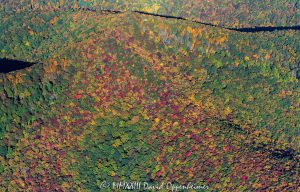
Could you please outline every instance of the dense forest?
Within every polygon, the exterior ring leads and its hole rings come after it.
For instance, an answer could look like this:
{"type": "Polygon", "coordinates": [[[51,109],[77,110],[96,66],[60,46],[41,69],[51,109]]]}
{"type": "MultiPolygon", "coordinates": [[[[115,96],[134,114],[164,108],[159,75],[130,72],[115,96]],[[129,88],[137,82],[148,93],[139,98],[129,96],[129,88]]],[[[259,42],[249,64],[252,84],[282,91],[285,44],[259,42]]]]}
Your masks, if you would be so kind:
{"type": "Polygon", "coordinates": [[[299,21],[299,6],[296,1],[245,1],[241,4],[226,0],[226,6],[222,7],[218,0],[208,4],[198,4],[194,1],[147,1],[147,6],[141,8],[142,0],[137,4],[121,1],[68,1],[69,5],[64,1],[5,1],[1,4],[0,47],[1,66],[16,62],[33,63],[21,69],[0,74],[0,191],[100,191],[101,182],[125,181],[170,182],[181,184],[192,182],[199,185],[207,185],[211,191],[299,191],[300,129],[300,89],[299,85],[300,69],[300,31],[294,30],[248,33],[225,29],[216,25],[228,27],[277,26],[296,26],[299,21]],[[138,13],[131,10],[138,10],[187,18],[187,20],[160,17],[138,13]],[[194,20],[210,23],[217,26],[202,25],[194,20]],[[96,8],[91,11],[87,7],[96,8]],[[107,10],[122,10],[117,12],[107,10]]]}

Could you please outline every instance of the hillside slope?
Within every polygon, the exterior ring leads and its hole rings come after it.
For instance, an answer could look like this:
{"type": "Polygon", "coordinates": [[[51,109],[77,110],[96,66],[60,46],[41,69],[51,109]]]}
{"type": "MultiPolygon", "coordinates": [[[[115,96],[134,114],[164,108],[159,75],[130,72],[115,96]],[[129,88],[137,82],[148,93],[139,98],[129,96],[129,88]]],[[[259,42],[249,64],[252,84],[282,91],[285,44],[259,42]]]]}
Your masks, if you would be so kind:
{"type": "Polygon", "coordinates": [[[299,187],[299,157],[300,91],[297,77],[299,58],[299,31],[288,31],[260,33],[241,33],[186,21],[149,16],[136,13],[118,13],[79,11],[34,11],[2,16],[0,43],[1,49],[0,57],[38,63],[29,68],[1,75],[0,126],[1,130],[0,163],[0,184],[2,191],[78,190],[89,191],[99,190],[102,181],[120,181],[135,180],[157,182],[163,181],[184,184],[191,182],[200,185],[208,185],[210,191],[273,191],[297,191],[299,187]]]}
{"type": "Polygon", "coordinates": [[[92,0],[22,0],[18,1],[12,0],[2,0],[0,4],[0,9],[3,9],[7,12],[12,12],[26,10],[44,10],[73,9],[84,8],[101,10],[124,11],[141,11],[149,13],[159,14],[178,17],[183,17],[188,19],[217,25],[227,27],[266,27],[271,26],[275,27],[282,26],[300,26],[300,2],[296,0],[242,0],[175,0],[92,0]]]}

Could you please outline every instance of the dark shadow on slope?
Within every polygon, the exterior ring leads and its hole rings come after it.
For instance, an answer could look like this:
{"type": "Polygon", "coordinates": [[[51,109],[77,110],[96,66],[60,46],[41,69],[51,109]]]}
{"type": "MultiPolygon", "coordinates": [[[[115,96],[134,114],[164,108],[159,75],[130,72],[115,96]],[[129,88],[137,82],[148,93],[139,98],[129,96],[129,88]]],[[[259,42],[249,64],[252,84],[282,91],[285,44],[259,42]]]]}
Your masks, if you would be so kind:
{"type": "Polygon", "coordinates": [[[283,26],[273,27],[269,26],[263,27],[245,28],[234,28],[226,27],[218,25],[214,25],[214,24],[197,21],[191,20],[181,17],[173,16],[158,14],[151,13],[140,11],[132,11],[139,14],[149,15],[158,17],[175,19],[182,20],[190,21],[201,24],[209,26],[221,28],[225,29],[230,30],[241,32],[249,33],[262,32],[283,31],[290,30],[300,30],[300,26],[283,26]]]}
{"type": "MultiPolygon", "coordinates": [[[[182,17],[169,15],[159,14],[141,11],[135,10],[137,11],[124,11],[109,9],[102,9],[100,6],[93,8],[84,7],[74,8],[67,6],[63,6],[53,10],[53,11],[57,11],[61,10],[65,11],[69,10],[74,11],[84,11],[99,12],[103,12],[115,14],[119,14],[129,12],[131,12],[139,14],[149,15],[158,17],[175,19],[182,20],[190,21],[196,23],[202,24],[204,25],[216,27],[229,30],[248,33],[265,32],[281,31],[292,30],[296,31],[300,30],[300,25],[294,26],[279,26],[275,27],[269,26],[265,26],[249,28],[237,28],[227,27],[219,25],[215,25],[211,23],[208,23],[182,17]]],[[[26,11],[34,11],[33,7],[32,6],[26,11]]],[[[6,13],[10,13],[14,14],[14,12],[5,10],[6,13]]]]}
{"type": "Polygon", "coordinates": [[[259,32],[269,32],[278,31],[295,30],[300,30],[300,26],[288,26],[282,27],[284,26],[281,26],[277,27],[262,27],[246,28],[224,28],[226,29],[235,31],[244,32],[248,32],[252,33],[259,32]]]}
{"type": "Polygon", "coordinates": [[[262,146],[255,147],[252,149],[256,150],[264,152],[264,153],[267,152],[273,157],[279,159],[285,159],[283,158],[289,159],[291,160],[296,158],[298,156],[297,152],[293,149],[290,148],[282,149],[271,148],[270,146],[266,145],[260,145],[262,146]]]}
{"type": "Polygon", "coordinates": [[[172,16],[171,16],[159,14],[149,13],[150,12],[137,11],[133,11],[133,12],[146,15],[156,16],[156,17],[171,18],[181,20],[188,20],[182,17],[172,16]]]}
{"type": "Polygon", "coordinates": [[[17,60],[13,60],[4,58],[5,59],[0,58],[0,73],[8,73],[10,72],[19,70],[24,69],[33,65],[37,63],[26,62],[17,60]]]}
{"type": "MultiPolygon", "coordinates": [[[[254,151],[260,151],[266,153],[267,153],[271,156],[270,157],[278,159],[287,159],[291,160],[294,159],[299,160],[299,153],[295,150],[291,148],[279,149],[281,148],[276,148],[274,143],[264,144],[260,144],[256,145],[254,141],[253,143],[248,146],[249,148],[250,149],[254,151]]],[[[220,120],[218,121],[222,124],[222,128],[224,128],[224,130],[231,130],[237,133],[244,134],[242,135],[249,136],[250,134],[252,134],[243,129],[238,125],[226,120],[220,120]]]]}
{"type": "MultiPolygon", "coordinates": [[[[148,15],[158,17],[174,19],[181,20],[189,21],[200,24],[209,26],[216,27],[229,30],[247,33],[265,32],[282,31],[292,30],[296,31],[300,31],[300,26],[280,26],[276,27],[268,26],[259,27],[247,28],[237,28],[227,27],[219,25],[215,25],[210,23],[203,22],[185,18],[184,17],[168,15],[152,13],[141,11],[135,10],[137,11],[122,11],[118,10],[102,9],[101,7],[95,8],[82,7],[78,8],[66,7],[60,7],[62,8],[54,9],[54,11],[64,10],[65,11],[69,10],[74,11],[82,11],[99,12],[115,14],[120,14],[128,12],[132,12],[134,13],[148,15]]],[[[29,9],[28,11],[34,11],[30,9],[29,9]]]]}

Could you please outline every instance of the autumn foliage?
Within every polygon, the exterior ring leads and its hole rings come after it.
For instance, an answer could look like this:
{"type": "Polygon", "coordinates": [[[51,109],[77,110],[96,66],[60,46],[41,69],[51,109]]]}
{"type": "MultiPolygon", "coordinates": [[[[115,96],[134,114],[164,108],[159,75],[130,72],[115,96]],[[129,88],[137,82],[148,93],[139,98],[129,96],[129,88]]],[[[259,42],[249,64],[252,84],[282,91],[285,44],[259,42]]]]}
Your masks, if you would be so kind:
{"type": "MultiPolygon", "coordinates": [[[[209,186],[209,191],[299,191],[299,114],[300,102],[299,81],[294,74],[295,64],[299,59],[299,31],[246,34],[189,22],[130,13],[111,14],[76,10],[78,11],[45,11],[39,14],[21,13],[3,16],[0,56],[44,63],[23,70],[1,75],[0,88],[0,191],[100,191],[100,182],[125,181],[171,182],[185,184],[189,182],[209,186]]],[[[161,8],[151,7],[157,11],[161,8]]]]}

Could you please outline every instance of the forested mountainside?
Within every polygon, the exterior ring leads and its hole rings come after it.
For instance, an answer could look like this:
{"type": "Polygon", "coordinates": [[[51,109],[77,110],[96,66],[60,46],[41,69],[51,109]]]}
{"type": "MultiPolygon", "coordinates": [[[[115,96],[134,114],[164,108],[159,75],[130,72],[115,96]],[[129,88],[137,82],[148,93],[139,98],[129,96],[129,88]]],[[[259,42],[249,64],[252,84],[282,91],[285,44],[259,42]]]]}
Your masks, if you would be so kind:
{"type": "Polygon", "coordinates": [[[27,10],[46,10],[69,9],[71,8],[76,9],[80,8],[98,10],[131,11],[140,11],[150,13],[166,15],[171,16],[189,18],[187,19],[228,27],[255,27],[259,26],[263,27],[268,26],[300,26],[300,4],[298,0],[237,0],[169,0],[22,0],[18,1],[12,0],[2,0],[0,6],[0,7],[8,12],[27,10]]]}
{"type": "Polygon", "coordinates": [[[183,184],[190,182],[200,185],[207,185],[211,191],[299,191],[299,126],[300,122],[299,53],[299,31],[295,30],[252,33],[243,33],[188,21],[129,12],[114,13],[105,11],[63,10],[43,10],[19,11],[12,13],[1,12],[0,57],[5,63],[21,61],[33,64],[27,68],[0,74],[0,191],[99,191],[102,181],[145,181],[153,183],[168,182],[183,184]]]}

